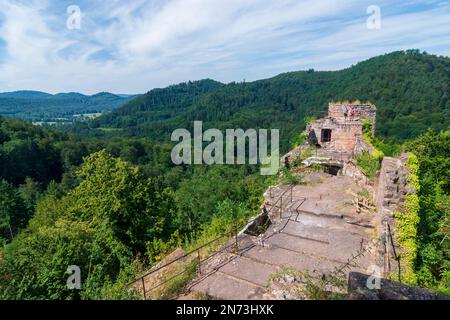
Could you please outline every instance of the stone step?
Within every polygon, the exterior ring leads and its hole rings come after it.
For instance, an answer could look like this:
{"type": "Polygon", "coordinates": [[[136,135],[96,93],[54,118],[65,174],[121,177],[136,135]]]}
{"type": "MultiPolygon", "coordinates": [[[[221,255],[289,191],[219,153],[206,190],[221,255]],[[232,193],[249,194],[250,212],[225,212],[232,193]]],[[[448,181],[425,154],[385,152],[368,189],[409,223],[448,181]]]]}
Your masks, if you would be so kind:
{"type": "Polygon", "coordinates": [[[191,286],[190,290],[194,292],[205,294],[216,299],[231,300],[257,300],[262,299],[265,292],[265,290],[261,287],[228,275],[220,272],[215,272],[203,278],[192,286],[191,286]]]}
{"type": "Polygon", "coordinates": [[[297,222],[301,222],[305,225],[312,225],[324,228],[329,228],[333,230],[339,230],[356,234],[358,234],[364,237],[370,237],[373,231],[373,228],[356,224],[352,224],[348,223],[349,219],[344,218],[342,219],[338,218],[330,219],[321,215],[317,215],[312,213],[305,212],[301,212],[297,214],[292,218],[297,222]]]}
{"type": "Polygon", "coordinates": [[[302,271],[310,273],[312,276],[319,275],[333,271],[336,267],[340,267],[338,263],[334,263],[326,260],[321,260],[317,257],[313,257],[282,248],[265,248],[258,246],[243,254],[244,256],[260,263],[264,263],[271,264],[272,266],[293,268],[302,271]]]}
{"type": "MultiPolygon", "coordinates": [[[[283,232],[309,239],[319,241],[330,244],[333,242],[336,245],[347,243],[351,247],[345,246],[348,250],[356,244],[360,247],[361,240],[369,241],[370,237],[369,233],[354,232],[345,230],[338,227],[325,227],[310,223],[301,221],[289,221],[282,231],[283,232]]],[[[358,229],[352,228],[356,231],[358,229]]],[[[351,227],[355,227],[352,224],[351,227]]]]}
{"type": "MultiPolygon", "coordinates": [[[[284,267],[289,267],[308,273],[314,277],[319,277],[324,273],[332,272],[341,267],[347,261],[331,261],[330,258],[333,248],[326,244],[314,241],[301,239],[290,240],[288,235],[281,233],[273,236],[266,241],[271,247],[256,246],[231,260],[216,271],[200,279],[191,287],[191,291],[202,293],[213,297],[217,299],[243,299],[247,300],[258,299],[262,299],[266,292],[264,288],[272,274],[284,267]],[[303,243],[305,247],[296,244],[303,243]],[[321,256],[322,253],[326,257],[321,256]]],[[[345,271],[362,271],[366,267],[361,265],[356,267],[354,266],[345,271]]]]}
{"type": "MultiPolygon", "coordinates": [[[[282,247],[290,250],[305,253],[303,254],[338,263],[346,263],[353,253],[345,251],[347,248],[342,248],[332,243],[328,244],[321,242],[315,241],[294,236],[282,232],[273,236],[266,241],[267,245],[282,247]]],[[[371,264],[370,261],[369,254],[355,260],[355,264],[361,268],[366,269],[371,264]]],[[[355,253],[357,249],[360,247],[355,247],[355,253]]]]}
{"type": "Polygon", "coordinates": [[[271,274],[275,273],[279,268],[275,266],[252,260],[244,256],[238,256],[227,264],[218,269],[221,272],[232,276],[236,276],[244,280],[246,280],[254,284],[261,286],[265,286],[271,274]]]}
{"type": "Polygon", "coordinates": [[[352,218],[355,216],[350,213],[342,212],[338,212],[332,208],[328,208],[324,205],[323,207],[319,206],[316,206],[314,201],[305,201],[303,205],[297,210],[300,212],[307,214],[319,216],[324,218],[337,219],[352,218]]]}

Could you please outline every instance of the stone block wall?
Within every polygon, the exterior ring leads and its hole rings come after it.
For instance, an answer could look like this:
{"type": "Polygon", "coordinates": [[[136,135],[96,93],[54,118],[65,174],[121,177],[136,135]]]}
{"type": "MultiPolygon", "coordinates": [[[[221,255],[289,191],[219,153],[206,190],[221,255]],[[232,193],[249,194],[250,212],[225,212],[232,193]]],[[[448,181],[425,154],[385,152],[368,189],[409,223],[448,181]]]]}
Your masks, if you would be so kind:
{"type": "Polygon", "coordinates": [[[373,128],[375,131],[376,119],[376,106],[369,104],[354,104],[330,103],[328,110],[328,117],[335,119],[339,121],[345,121],[350,119],[348,114],[346,118],[344,110],[346,109],[349,110],[353,107],[355,110],[355,115],[353,118],[354,120],[359,119],[359,120],[370,119],[373,124],[373,128]]]}
{"type": "Polygon", "coordinates": [[[370,194],[373,194],[374,190],[369,178],[365,175],[361,168],[359,168],[353,160],[350,160],[345,163],[342,169],[342,173],[343,175],[348,176],[355,180],[357,184],[364,187],[368,190],[370,194]]]}
{"type": "Polygon", "coordinates": [[[310,124],[307,128],[310,143],[318,144],[322,148],[333,152],[350,154],[353,155],[359,153],[367,147],[363,140],[363,131],[362,124],[365,119],[370,119],[373,124],[372,128],[373,134],[375,129],[376,115],[376,107],[368,104],[363,105],[349,104],[338,104],[330,103],[327,117],[318,120],[310,124]],[[322,140],[322,131],[326,129],[331,130],[331,140],[326,142],[322,140]],[[355,109],[355,114],[352,118],[350,114],[350,108],[355,109]],[[347,117],[344,110],[348,110],[347,117]]]}
{"type": "Polygon", "coordinates": [[[323,148],[327,149],[331,149],[338,152],[343,152],[350,153],[354,152],[358,139],[362,138],[362,125],[358,122],[348,123],[340,123],[330,118],[325,118],[316,121],[309,125],[307,129],[308,133],[309,132],[313,131],[319,145],[323,148]],[[327,142],[322,142],[322,129],[331,129],[331,141],[327,142]]]}
{"type": "Polygon", "coordinates": [[[384,157],[379,174],[376,198],[377,206],[384,217],[392,217],[393,213],[404,200],[405,196],[410,192],[406,178],[408,168],[406,167],[407,156],[403,154],[400,158],[384,157]]]}
{"type": "MultiPolygon", "coordinates": [[[[408,158],[406,154],[402,154],[399,158],[385,157],[382,162],[381,168],[378,174],[377,185],[375,192],[375,199],[378,211],[376,219],[378,237],[385,243],[385,246],[379,248],[378,264],[384,267],[385,274],[398,271],[398,264],[389,264],[389,260],[395,262],[392,246],[396,247],[395,243],[393,244],[388,233],[388,225],[390,228],[395,239],[395,222],[394,211],[400,209],[405,199],[406,195],[415,191],[410,189],[407,180],[408,168],[406,164],[408,158]]],[[[398,248],[395,249],[398,253],[398,248]]]]}

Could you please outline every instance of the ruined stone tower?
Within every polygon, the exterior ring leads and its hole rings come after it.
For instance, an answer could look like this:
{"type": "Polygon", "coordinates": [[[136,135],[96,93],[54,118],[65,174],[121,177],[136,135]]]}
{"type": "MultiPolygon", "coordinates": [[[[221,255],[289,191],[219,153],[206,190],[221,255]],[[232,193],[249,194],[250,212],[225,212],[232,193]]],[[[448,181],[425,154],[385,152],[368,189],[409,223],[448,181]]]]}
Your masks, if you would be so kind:
{"type": "Polygon", "coordinates": [[[372,136],[375,132],[376,118],[376,107],[371,104],[363,104],[359,103],[330,103],[328,109],[328,115],[309,124],[306,130],[308,137],[309,143],[315,145],[321,149],[322,155],[331,158],[343,157],[348,158],[353,156],[368,148],[368,144],[364,142],[363,135],[363,123],[370,121],[372,133],[372,136]]]}

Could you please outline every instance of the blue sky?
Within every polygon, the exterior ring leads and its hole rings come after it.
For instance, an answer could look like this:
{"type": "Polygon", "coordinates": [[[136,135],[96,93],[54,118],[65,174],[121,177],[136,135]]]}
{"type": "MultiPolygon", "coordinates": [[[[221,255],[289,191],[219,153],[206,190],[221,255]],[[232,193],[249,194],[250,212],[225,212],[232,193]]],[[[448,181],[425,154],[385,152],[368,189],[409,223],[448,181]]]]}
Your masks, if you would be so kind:
{"type": "Polygon", "coordinates": [[[107,91],[118,93],[138,93],[184,81],[211,78],[224,82],[262,79],[284,72],[308,69],[325,70],[337,70],[374,56],[392,51],[415,48],[439,55],[450,56],[450,1],[335,0],[108,0],[0,0],[0,91],[30,89],[54,93],[73,91],[92,93],[107,91]],[[71,4],[81,8],[81,29],[69,30],[66,25],[68,17],[67,9],[71,4]],[[367,28],[367,20],[372,16],[366,12],[371,4],[381,8],[381,29],[367,28]]]}

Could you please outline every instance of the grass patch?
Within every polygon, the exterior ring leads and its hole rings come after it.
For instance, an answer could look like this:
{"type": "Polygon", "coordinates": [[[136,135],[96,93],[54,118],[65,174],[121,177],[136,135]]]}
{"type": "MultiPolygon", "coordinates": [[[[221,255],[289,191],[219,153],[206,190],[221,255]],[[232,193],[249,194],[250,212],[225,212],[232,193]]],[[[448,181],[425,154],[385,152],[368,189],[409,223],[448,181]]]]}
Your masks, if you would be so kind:
{"type": "Polygon", "coordinates": [[[178,273],[182,273],[166,283],[162,285],[160,289],[155,291],[151,293],[152,298],[162,300],[168,300],[176,298],[182,294],[186,291],[186,287],[192,280],[196,278],[197,274],[198,266],[198,260],[194,260],[186,264],[179,266],[177,269],[167,275],[167,279],[178,273]]]}

